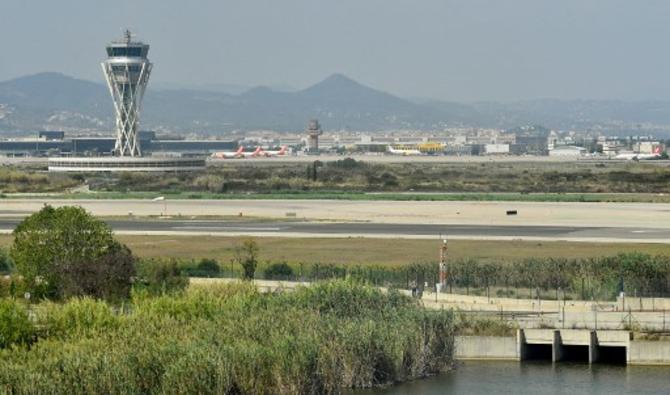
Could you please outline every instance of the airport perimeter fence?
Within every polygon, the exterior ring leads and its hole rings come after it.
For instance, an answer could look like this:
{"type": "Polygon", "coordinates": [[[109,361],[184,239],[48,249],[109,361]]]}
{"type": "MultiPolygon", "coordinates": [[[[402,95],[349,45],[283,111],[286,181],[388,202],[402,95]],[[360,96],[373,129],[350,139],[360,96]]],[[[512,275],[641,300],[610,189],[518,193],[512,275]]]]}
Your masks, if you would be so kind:
{"type": "MultiPolygon", "coordinates": [[[[614,301],[622,293],[633,297],[654,298],[670,298],[670,257],[630,253],[601,258],[573,259],[548,258],[498,262],[487,260],[466,259],[449,261],[446,265],[446,285],[441,292],[478,296],[526,299],[614,301]]],[[[419,293],[435,290],[439,277],[439,265],[433,262],[398,265],[353,265],[310,263],[264,262],[257,265],[256,278],[260,279],[290,281],[313,281],[350,278],[378,286],[415,290],[419,293]]],[[[231,262],[220,264],[218,273],[199,271],[191,265],[188,275],[203,277],[227,277],[238,278],[242,275],[240,266],[231,262]]]]}

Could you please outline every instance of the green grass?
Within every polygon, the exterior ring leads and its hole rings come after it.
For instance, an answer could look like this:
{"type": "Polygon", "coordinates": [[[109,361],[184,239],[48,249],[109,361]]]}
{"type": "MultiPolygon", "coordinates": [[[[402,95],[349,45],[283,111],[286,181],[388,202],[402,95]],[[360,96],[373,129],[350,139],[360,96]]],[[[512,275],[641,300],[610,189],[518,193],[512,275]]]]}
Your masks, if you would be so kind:
{"type": "MultiPolygon", "coordinates": [[[[418,262],[436,262],[439,257],[440,240],[352,238],[304,238],[258,237],[256,240],[260,248],[259,260],[263,263],[285,261],[292,264],[307,263],[358,265],[402,266],[418,262]]],[[[615,255],[619,253],[638,252],[654,255],[669,254],[667,245],[650,243],[602,243],[555,241],[557,242],[474,240],[451,240],[449,244],[448,259],[465,259],[470,258],[487,261],[510,261],[531,258],[546,258],[550,257],[575,259],[615,255]]],[[[140,258],[167,258],[190,259],[213,258],[222,263],[226,267],[233,257],[235,246],[240,244],[244,237],[213,236],[170,236],[116,235],[116,239],[125,244],[140,258]]],[[[13,240],[11,235],[0,234],[0,247],[8,248],[13,240]]]]}
{"type": "Polygon", "coordinates": [[[163,196],[168,199],[181,200],[191,199],[196,200],[306,200],[343,200],[366,201],[506,201],[529,202],[615,202],[638,203],[670,203],[670,194],[638,193],[429,193],[415,193],[381,192],[377,193],[363,192],[327,192],[321,191],[261,193],[222,193],[200,192],[183,192],[165,191],[163,192],[108,192],[56,194],[23,194],[19,195],[3,194],[0,198],[10,199],[18,197],[23,199],[28,198],[41,199],[47,196],[54,199],[113,199],[117,200],[130,199],[152,199],[158,196],[163,196]]]}

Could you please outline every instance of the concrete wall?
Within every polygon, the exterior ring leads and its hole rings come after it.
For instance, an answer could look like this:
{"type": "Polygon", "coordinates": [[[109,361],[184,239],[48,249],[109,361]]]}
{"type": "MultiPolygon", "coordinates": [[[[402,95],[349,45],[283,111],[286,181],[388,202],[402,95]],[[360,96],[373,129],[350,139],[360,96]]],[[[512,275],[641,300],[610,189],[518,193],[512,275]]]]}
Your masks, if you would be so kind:
{"type": "Polygon", "coordinates": [[[629,345],[628,354],[628,363],[632,365],[670,365],[670,342],[658,341],[631,341],[629,345]]]}
{"type": "Polygon", "coordinates": [[[639,310],[670,310],[670,298],[651,298],[631,297],[628,296],[624,297],[617,297],[617,309],[624,311],[630,310],[634,311],[639,310]]]}
{"type": "Polygon", "coordinates": [[[566,301],[527,299],[504,298],[500,297],[473,296],[467,295],[443,293],[437,294],[430,292],[425,292],[422,299],[425,305],[431,307],[435,307],[440,306],[457,308],[462,310],[475,311],[507,311],[511,310],[520,311],[550,311],[554,312],[565,309],[568,312],[592,312],[595,305],[600,310],[615,311],[617,308],[617,302],[602,302],[598,303],[589,301],[566,301]]]}
{"type": "Polygon", "coordinates": [[[516,337],[471,336],[457,336],[455,339],[455,358],[463,360],[472,359],[501,360],[519,360],[516,337]]]}

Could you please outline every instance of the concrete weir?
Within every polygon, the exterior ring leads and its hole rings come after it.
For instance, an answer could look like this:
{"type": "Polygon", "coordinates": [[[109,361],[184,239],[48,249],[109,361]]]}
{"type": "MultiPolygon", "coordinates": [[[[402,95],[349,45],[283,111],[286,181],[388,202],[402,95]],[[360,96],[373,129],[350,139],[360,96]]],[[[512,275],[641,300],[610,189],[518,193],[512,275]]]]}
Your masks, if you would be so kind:
{"type": "Polygon", "coordinates": [[[607,330],[601,331],[594,330],[536,329],[518,329],[516,337],[466,336],[457,336],[456,341],[456,359],[513,360],[521,361],[534,360],[549,360],[555,363],[571,361],[578,362],[618,364],[639,364],[670,365],[670,342],[657,341],[653,342],[645,341],[632,341],[632,334],[628,331],[607,330]]]}
{"type": "Polygon", "coordinates": [[[552,362],[571,361],[582,361],[590,363],[602,362],[613,363],[625,363],[629,361],[627,352],[630,344],[630,332],[626,331],[565,330],[543,329],[519,330],[518,336],[519,360],[535,359],[539,349],[551,349],[550,356],[552,362]]]}

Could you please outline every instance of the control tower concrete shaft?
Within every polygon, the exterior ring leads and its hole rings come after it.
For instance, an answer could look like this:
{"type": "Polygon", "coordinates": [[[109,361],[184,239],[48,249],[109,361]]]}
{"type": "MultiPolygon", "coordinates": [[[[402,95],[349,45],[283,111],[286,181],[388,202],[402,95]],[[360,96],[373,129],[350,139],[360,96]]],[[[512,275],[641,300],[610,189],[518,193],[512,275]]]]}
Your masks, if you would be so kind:
{"type": "Polygon", "coordinates": [[[141,150],[137,139],[137,135],[141,105],[152,67],[147,57],[150,45],[137,41],[133,41],[131,32],[126,29],[123,39],[109,43],[106,48],[108,58],[102,64],[103,71],[114,103],[116,118],[116,127],[117,139],[115,144],[114,155],[124,157],[132,157],[141,156],[141,150]]]}

